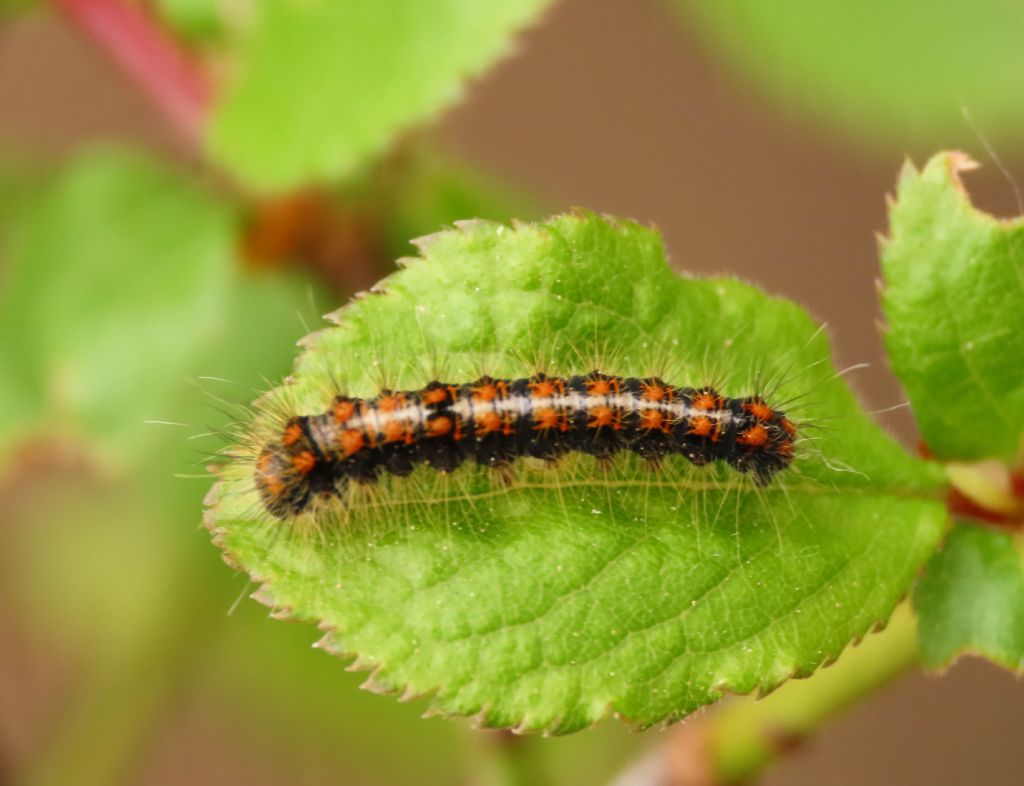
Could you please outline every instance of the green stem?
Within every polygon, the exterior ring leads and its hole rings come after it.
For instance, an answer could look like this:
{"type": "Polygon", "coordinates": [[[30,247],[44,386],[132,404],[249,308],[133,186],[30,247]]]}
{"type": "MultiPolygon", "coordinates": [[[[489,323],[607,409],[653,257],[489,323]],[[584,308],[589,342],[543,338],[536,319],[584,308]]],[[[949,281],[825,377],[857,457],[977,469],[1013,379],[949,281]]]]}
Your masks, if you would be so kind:
{"type": "Polygon", "coordinates": [[[869,636],[857,647],[845,653],[836,664],[815,674],[812,679],[791,681],[763,700],[756,701],[748,697],[727,704],[708,718],[703,732],[715,784],[735,784],[749,782],[777,759],[826,722],[903,674],[917,664],[916,625],[905,603],[897,611],[884,633],[869,636]]]}

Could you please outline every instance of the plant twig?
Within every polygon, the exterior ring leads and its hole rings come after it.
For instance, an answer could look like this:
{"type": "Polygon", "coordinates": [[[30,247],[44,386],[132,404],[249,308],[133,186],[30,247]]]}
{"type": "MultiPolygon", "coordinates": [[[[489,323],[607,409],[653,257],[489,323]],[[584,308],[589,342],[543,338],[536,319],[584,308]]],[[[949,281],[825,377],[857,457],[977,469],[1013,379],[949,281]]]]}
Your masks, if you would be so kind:
{"type": "Polygon", "coordinates": [[[194,147],[198,147],[204,118],[210,102],[210,87],[196,64],[141,6],[120,0],[52,0],[55,6],[121,68],[172,121],[194,147]]]}
{"type": "Polygon", "coordinates": [[[917,662],[916,627],[909,607],[905,604],[899,608],[884,632],[867,637],[860,645],[845,653],[835,665],[820,671],[807,680],[793,680],[765,698],[737,697],[702,718],[681,725],[666,745],[615,781],[615,786],[731,786],[751,782],[783,755],[797,747],[825,723],[911,669],[917,662]]]}

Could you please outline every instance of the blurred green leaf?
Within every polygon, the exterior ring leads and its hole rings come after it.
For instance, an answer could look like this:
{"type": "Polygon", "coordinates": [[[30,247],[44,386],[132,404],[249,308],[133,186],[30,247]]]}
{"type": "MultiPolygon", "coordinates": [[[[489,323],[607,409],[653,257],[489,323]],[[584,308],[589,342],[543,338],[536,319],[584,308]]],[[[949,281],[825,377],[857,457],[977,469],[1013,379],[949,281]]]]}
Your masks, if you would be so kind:
{"type": "MultiPolygon", "coordinates": [[[[446,376],[456,381],[478,377],[483,362],[494,375],[521,376],[537,370],[522,357],[545,357],[552,370],[580,370],[581,353],[602,348],[610,372],[645,376],[656,360],[676,384],[704,384],[710,358],[726,395],[748,395],[755,372],[778,381],[777,401],[800,397],[789,413],[802,423],[827,414],[836,429],[824,432],[780,481],[762,492],[727,468],[672,461],[654,481],[634,456],[622,456],[609,475],[597,475],[584,457],[563,464],[557,481],[525,462],[517,464],[518,482],[506,489],[487,468],[465,467],[451,485],[425,467],[407,479],[385,479],[375,498],[396,504],[356,506],[353,520],[338,526],[322,521],[320,535],[289,531],[296,523],[267,522],[253,489],[251,460],[227,466],[213,496],[208,522],[230,559],[265,584],[260,594],[270,604],[327,627],[326,649],[356,655],[356,667],[373,670],[369,685],[377,690],[432,696],[436,711],[477,716],[483,724],[560,732],[579,730],[613,713],[640,727],[681,717],[727,693],[771,689],[791,676],[810,673],[890,614],[933,549],[946,521],[941,471],[907,456],[868,420],[829,363],[826,338],[801,309],[732,279],[681,279],[667,267],[658,235],[636,225],[577,214],[512,228],[477,221],[421,241],[423,257],[335,315],[340,325],[311,335],[282,399],[300,412],[324,412],[341,379],[349,395],[375,395],[382,377],[396,390],[423,385],[430,358],[444,358],[446,376]]],[[[257,433],[275,433],[281,417],[269,403],[254,426],[257,433]]]]}
{"type": "Polygon", "coordinates": [[[421,151],[399,167],[389,187],[385,187],[382,201],[391,208],[385,224],[387,232],[386,251],[389,259],[405,256],[409,252],[410,239],[437,231],[467,217],[479,219],[500,220],[512,217],[522,220],[539,219],[542,215],[538,200],[455,158],[430,151],[421,151]]]}
{"type": "Polygon", "coordinates": [[[245,5],[220,2],[216,0],[156,0],[156,9],[162,19],[179,35],[191,41],[213,41],[222,37],[226,31],[225,13],[229,13],[233,4],[236,8],[245,5]]]}
{"type": "Polygon", "coordinates": [[[963,115],[965,109],[982,133],[997,139],[1016,140],[1024,127],[1019,97],[1024,93],[1024,15],[1018,5],[1002,0],[947,0],[938,4],[913,0],[874,0],[854,2],[731,0],[672,1],[708,40],[713,53],[724,58],[736,73],[776,98],[876,142],[885,143],[903,152],[911,141],[930,148],[973,141],[977,135],[963,115]]]}
{"type": "MultiPolygon", "coordinates": [[[[145,619],[162,616],[158,609],[182,596],[180,577],[187,573],[193,586],[222,574],[185,567],[195,561],[206,562],[209,553],[203,531],[182,525],[200,507],[207,488],[204,475],[216,452],[225,446],[224,430],[234,427],[245,405],[262,385],[262,374],[270,368],[284,374],[293,355],[296,339],[304,332],[302,324],[310,285],[303,277],[264,273],[240,278],[226,310],[231,325],[218,341],[190,359],[187,373],[169,383],[165,417],[185,425],[140,424],[154,445],[146,458],[113,479],[52,472],[28,486],[16,518],[17,586],[32,619],[45,620],[47,627],[69,638],[63,643],[79,652],[95,648],[100,655],[121,648],[121,639],[131,640],[145,619]],[[204,375],[217,375],[217,379],[196,379],[204,375]]],[[[226,610],[234,598],[222,598],[226,610]]]]}
{"type": "Polygon", "coordinates": [[[945,153],[933,157],[920,173],[908,164],[901,173],[896,200],[890,208],[890,238],[883,242],[882,265],[885,283],[881,301],[889,327],[884,339],[893,369],[906,389],[923,439],[934,456],[945,459],[999,458],[1010,463],[1019,457],[1024,429],[1024,220],[1000,221],[972,207],[958,175],[974,165],[963,153],[945,153]]]}
{"type": "Polygon", "coordinates": [[[480,73],[510,47],[510,37],[545,5],[545,0],[511,0],[495,5],[468,0],[355,2],[272,0],[260,6],[252,32],[242,40],[238,71],[215,110],[208,143],[214,157],[248,183],[266,189],[280,189],[346,176],[384,150],[398,132],[431,115],[457,98],[466,79],[480,73]]]}
{"type": "Polygon", "coordinates": [[[224,443],[223,433],[261,383],[261,374],[286,371],[315,290],[304,277],[265,272],[238,277],[223,314],[227,328],[200,345],[181,377],[169,380],[161,414],[164,418],[198,425],[182,427],[137,424],[153,443],[146,457],[113,478],[72,477],[36,469],[19,487],[11,528],[3,546],[14,567],[2,577],[25,619],[25,628],[75,661],[82,687],[68,702],[44,748],[33,761],[24,782],[94,784],[128,782],[139,750],[149,742],[181,685],[208,662],[219,635],[229,629],[225,616],[240,592],[211,557],[203,530],[181,524],[193,518],[206,492],[205,467],[224,443]],[[195,439],[204,429],[215,433],[207,439],[195,439]],[[205,373],[222,379],[196,380],[205,373]]]}
{"type": "Polygon", "coordinates": [[[970,653],[984,656],[1018,672],[1024,670],[1024,552],[1019,537],[969,524],[959,524],[954,527],[942,549],[930,562],[914,593],[914,605],[919,618],[919,642],[921,658],[925,665],[935,668],[945,666],[961,654],[970,653]]]}
{"type": "Polygon", "coordinates": [[[192,362],[223,330],[232,284],[235,224],[231,210],[181,177],[140,156],[119,152],[89,153],[71,164],[27,209],[18,209],[3,233],[6,267],[0,301],[0,352],[5,366],[0,377],[0,403],[7,414],[0,429],[0,445],[39,430],[59,439],[81,440],[114,465],[127,463],[152,443],[153,429],[144,427],[144,420],[164,418],[192,362]]]}

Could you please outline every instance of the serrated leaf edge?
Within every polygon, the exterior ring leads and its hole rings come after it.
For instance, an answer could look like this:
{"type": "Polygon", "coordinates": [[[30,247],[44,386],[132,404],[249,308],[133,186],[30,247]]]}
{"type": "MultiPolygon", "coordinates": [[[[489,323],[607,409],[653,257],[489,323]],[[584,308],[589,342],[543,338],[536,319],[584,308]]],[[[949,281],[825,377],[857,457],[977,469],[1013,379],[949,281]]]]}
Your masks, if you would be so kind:
{"type": "Polygon", "coordinates": [[[444,686],[415,687],[410,684],[396,684],[386,680],[387,664],[335,645],[344,633],[340,626],[297,613],[287,604],[279,603],[273,595],[273,581],[241,566],[224,542],[225,529],[216,525],[213,514],[222,481],[217,480],[207,496],[203,524],[227,565],[249,576],[259,586],[249,597],[270,609],[270,616],[276,620],[315,624],[322,635],[311,645],[345,662],[346,671],[367,673],[367,677],[359,687],[369,692],[396,697],[399,702],[426,700],[430,702],[421,717],[468,718],[475,729],[506,729],[515,734],[537,733],[543,736],[558,736],[592,727],[611,718],[621,721],[632,731],[638,732],[654,728],[663,729],[681,721],[730,695],[738,696],[753,695],[758,699],[764,698],[791,680],[809,678],[822,669],[833,665],[848,650],[858,645],[869,635],[884,630],[895,610],[910,592],[905,593],[888,614],[867,624],[862,633],[853,637],[839,650],[805,667],[789,666],[781,678],[760,681],[749,690],[733,689],[728,678],[713,683],[708,690],[708,694],[718,694],[710,702],[687,713],[669,713],[663,718],[641,721],[626,716],[616,709],[614,700],[607,702],[599,713],[586,715],[587,725],[564,730],[559,727],[560,717],[543,726],[531,726],[525,716],[516,724],[493,724],[487,721],[490,706],[482,704],[464,712],[451,712],[438,698],[444,686]]]}

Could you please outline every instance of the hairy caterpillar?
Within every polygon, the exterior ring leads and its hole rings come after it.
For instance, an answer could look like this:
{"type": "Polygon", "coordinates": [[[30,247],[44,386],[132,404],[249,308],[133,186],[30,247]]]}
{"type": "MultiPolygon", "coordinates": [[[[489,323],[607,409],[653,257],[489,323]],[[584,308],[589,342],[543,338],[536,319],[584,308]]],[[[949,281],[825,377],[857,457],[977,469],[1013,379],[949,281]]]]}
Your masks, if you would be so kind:
{"type": "Polygon", "coordinates": [[[337,396],[326,412],[289,418],[279,435],[265,443],[256,461],[254,477],[264,508],[278,519],[302,513],[316,496],[340,496],[348,482],[370,483],[385,471],[397,476],[408,476],[418,463],[448,473],[468,460],[503,471],[519,456],[553,460],[574,450],[608,461],[615,452],[631,451],[655,464],[668,456],[681,455],[697,466],[720,460],[764,486],[794,458],[796,426],[758,395],[727,399],[712,388],[675,387],[658,378],[617,377],[593,370],[590,374],[565,377],[537,374],[529,378],[497,379],[486,376],[466,385],[433,381],[418,391],[385,391],[372,400],[337,396]]]}

